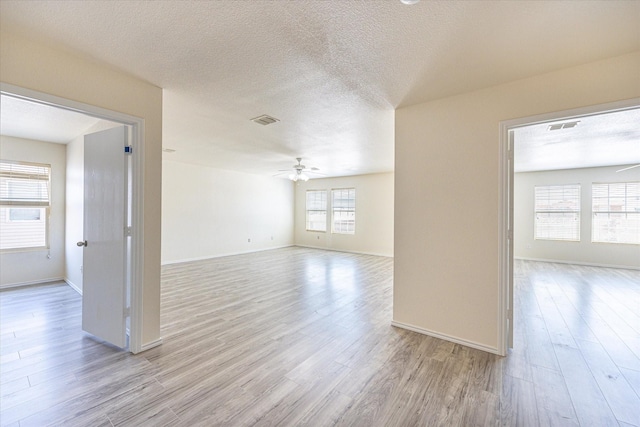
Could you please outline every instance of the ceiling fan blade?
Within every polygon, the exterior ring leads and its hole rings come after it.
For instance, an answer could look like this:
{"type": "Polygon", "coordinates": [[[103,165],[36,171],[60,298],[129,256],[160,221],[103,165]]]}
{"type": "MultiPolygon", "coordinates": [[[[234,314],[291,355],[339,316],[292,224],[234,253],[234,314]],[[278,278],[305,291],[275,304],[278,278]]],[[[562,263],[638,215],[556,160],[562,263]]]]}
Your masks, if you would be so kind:
{"type": "Polygon", "coordinates": [[[635,168],[640,167],[640,164],[638,164],[633,166],[632,166],[617,170],[616,172],[620,172],[628,170],[635,168]]]}

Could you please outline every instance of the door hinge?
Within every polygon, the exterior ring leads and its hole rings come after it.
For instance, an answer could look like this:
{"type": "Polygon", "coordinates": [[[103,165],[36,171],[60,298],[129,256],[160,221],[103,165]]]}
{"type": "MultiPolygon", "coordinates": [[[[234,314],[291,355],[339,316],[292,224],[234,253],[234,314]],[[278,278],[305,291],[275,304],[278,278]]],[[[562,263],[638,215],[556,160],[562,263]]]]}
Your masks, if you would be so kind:
{"type": "Polygon", "coordinates": [[[132,154],[133,149],[132,146],[125,146],[124,149],[125,153],[128,154],[132,154]]]}
{"type": "Polygon", "coordinates": [[[123,316],[125,317],[129,317],[130,315],[130,307],[125,307],[123,310],[123,316]]]}
{"type": "Polygon", "coordinates": [[[132,236],[132,227],[126,227],[125,230],[125,235],[128,236],[132,236]]]}

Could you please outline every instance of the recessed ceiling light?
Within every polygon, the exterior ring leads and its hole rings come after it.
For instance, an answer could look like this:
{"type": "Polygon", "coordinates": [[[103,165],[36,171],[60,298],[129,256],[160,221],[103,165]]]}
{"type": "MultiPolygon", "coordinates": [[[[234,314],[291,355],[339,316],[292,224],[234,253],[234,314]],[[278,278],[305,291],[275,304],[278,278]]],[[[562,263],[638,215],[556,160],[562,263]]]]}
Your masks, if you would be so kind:
{"type": "Polygon", "coordinates": [[[410,5],[412,5],[417,3],[421,0],[400,0],[403,4],[410,5]]]}

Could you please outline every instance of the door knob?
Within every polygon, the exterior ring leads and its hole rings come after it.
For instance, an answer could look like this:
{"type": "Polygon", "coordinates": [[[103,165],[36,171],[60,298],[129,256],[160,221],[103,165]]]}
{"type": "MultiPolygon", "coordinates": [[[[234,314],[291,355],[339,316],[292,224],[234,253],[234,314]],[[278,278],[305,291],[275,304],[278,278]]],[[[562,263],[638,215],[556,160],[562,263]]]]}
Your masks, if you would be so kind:
{"type": "Polygon", "coordinates": [[[83,241],[81,241],[77,242],[77,246],[80,247],[84,247],[82,246],[86,247],[87,245],[87,241],[85,240],[83,241]]]}

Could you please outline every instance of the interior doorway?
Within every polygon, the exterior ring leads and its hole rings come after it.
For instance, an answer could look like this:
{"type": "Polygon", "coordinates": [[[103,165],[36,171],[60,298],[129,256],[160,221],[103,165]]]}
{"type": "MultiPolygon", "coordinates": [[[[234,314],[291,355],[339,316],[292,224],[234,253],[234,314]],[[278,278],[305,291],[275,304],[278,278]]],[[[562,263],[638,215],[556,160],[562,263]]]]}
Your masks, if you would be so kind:
{"type": "MultiPolygon", "coordinates": [[[[600,121],[607,116],[612,117],[617,113],[633,112],[637,115],[640,105],[640,100],[635,99],[614,103],[501,122],[500,156],[500,248],[500,314],[499,349],[503,356],[513,344],[514,270],[514,257],[526,258],[527,251],[549,249],[549,244],[543,239],[536,239],[534,233],[543,231],[545,212],[539,212],[540,221],[531,220],[531,225],[516,224],[513,219],[519,214],[514,209],[517,199],[520,198],[518,209],[527,209],[532,219],[535,212],[533,194],[537,187],[529,181],[522,185],[528,186],[531,197],[515,193],[517,183],[514,175],[518,169],[523,170],[522,156],[518,157],[518,150],[533,163],[540,161],[547,166],[534,166],[528,172],[547,170],[601,168],[609,167],[608,172],[624,169],[628,171],[640,171],[635,165],[640,163],[640,152],[629,137],[629,129],[623,129],[624,135],[617,140],[627,139],[626,143],[619,143],[615,149],[603,139],[603,134],[616,132],[602,127],[599,133],[589,132],[589,125],[600,121]],[[558,137],[563,130],[582,126],[582,139],[570,139],[558,142],[558,137]],[[537,134],[538,138],[534,138],[529,146],[522,145],[522,140],[537,134]],[[532,236],[530,240],[521,239],[523,233],[532,236]],[[548,133],[540,139],[543,131],[548,133]],[[517,235],[520,226],[522,234],[517,235]],[[590,138],[586,143],[584,138],[590,138]]],[[[578,235],[571,238],[589,247],[592,243],[591,199],[592,181],[614,181],[627,182],[620,174],[620,179],[587,178],[588,184],[580,187],[577,191],[582,197],[582,215],[578,214],[578,235]]],[[[555,260],[563,253],[570,255],[559,261],[575,261],[575,246],[570,249],[561,245],[546,260],[555,260]]],[[[562,222],[571,222],[569,213],[564,219],[559,219],[560,214],[547,215],[547,229],[557,227],[562,222]]],[[[558,190],[550,182],[557,178],[554,173],[539,173],[546,176],[538,190],[558,190]]],[[[589,261],[593,259],[584,254],[582,263],[597,265],[616,265],[609,260],[589,261]]],[[[634,133],[639,131],[636,121],[632,123],[634,133]]],[[[543,260],[538,254],[528,258],[543,260]]],[[[632,253],[627,259],[634,258],[632,253]]]]}
{"type": "MultiPolygon", "coordinates": [[[[129,235],[127,246],[128,251],[127,274],[127,281],[130,285],[126,295],[126,300],[129,304],[128,315],[129,337],[128,350],[135,353],[141,351],[141,328],[142,278],[144,268],[142,242],[143,218],[141,212],[143,182],[142,169],[144,146],[144,121],[140,119],[120,113],[37,92],[3,83],[0,92],[3,98],[7,97],[15,101],[21,101],[37,108],[41,107],[52,108],[62,113],[66,112],[93,119],[97,127],[126,126],[130,140],[129,145],[129,151],[131,155],[129,163],[130,180],[127,189],[130,195],[130,209],[127,215],[131,225],[128,229],[129,235]]],[[[69,240],[74,242],[79,239],[75,235],[66,237],[65,245],[69,245],[69,240]]],[[[71,223],[79,224],[83,222],[76,217],[71,223]]],[[[6,113],[3,109],[3,120],[6,113]]]]}

